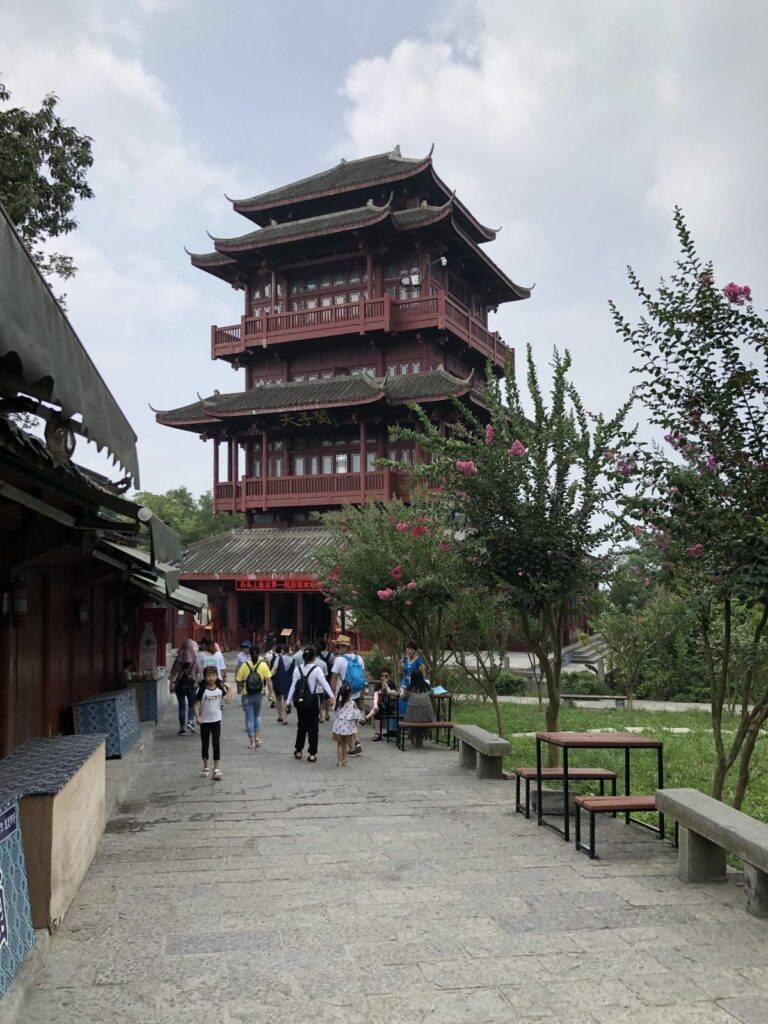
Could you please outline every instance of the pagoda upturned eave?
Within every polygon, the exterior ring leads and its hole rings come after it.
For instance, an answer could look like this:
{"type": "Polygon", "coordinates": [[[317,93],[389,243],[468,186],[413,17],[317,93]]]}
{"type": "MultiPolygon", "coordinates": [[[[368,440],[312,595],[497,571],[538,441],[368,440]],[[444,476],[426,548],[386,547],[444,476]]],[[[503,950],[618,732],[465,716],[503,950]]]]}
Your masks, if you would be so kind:
{"type": "MultiPolygon", "coordinates": [[[[353,160],[342,160],[334,167],[281,187],[249,198],[231,201],[235,211],[265,227],[273,217],[280,219],[288,208],[295,210],[321,200],[407,182],[411,179],[427,179],[435,196],[449,199],[454,194],[435,172],[432,158],[434,144],[425,158],[408,158],[401,155],[398,147],[389,152],[353,160]]],[[[457,198],[456,206],[469,231],[477,242],[494,240],[496,234],[495,230],[481,223],[457,198]]]]}
{"type": "Polygon", "coordinates": [[[408,405],[459,398],[472,392],[474,374],[462,380],[441,369],[429,372],[398,377],[374,378],[364,374],[324,381],[279,383],[259,386],[246,391],[214,395],[175,409],[155,412],[157,423],[182,429],[198,429],[217,421],[242,417],[274,415],[312,409],[351,407],[379,402],[395,405],[408,405]]]}

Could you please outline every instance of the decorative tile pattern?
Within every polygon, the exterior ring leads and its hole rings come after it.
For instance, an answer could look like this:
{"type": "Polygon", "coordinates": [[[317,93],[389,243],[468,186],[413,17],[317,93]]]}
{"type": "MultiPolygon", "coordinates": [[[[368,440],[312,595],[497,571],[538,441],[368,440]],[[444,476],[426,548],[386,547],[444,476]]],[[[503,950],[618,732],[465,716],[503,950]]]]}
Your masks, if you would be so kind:
{"type": "Polygon", "coordinates": [[[31,920],[24,853],[18,814],[18,804],[14,801],[7,805],[0,803],[0,1000],[21,965],[27,953],[35,941],[31,920]]]}
{"type": "Polygon", "coordinates": [[[84,736],[63,736],[33,739],[24,744],[13,753],[0,761],[0,806],[12,799],[35,795],[53,795],[59,792],[98,748],[104,740],[104,735],[88,735],[84,736]]]}
{"type": "Polygon", "coordinates": [[[140,740],[141,736],[136,695],[133,688],[98,695],[74,705],[76,726],[80,734],[102,734],[106,736],[106,757],[123,757],[140,740]]]}
{"type": "Polygon", "coordinates": [[[131,684],[131,689],[135,690],[137,698],[139,717],[141,721],[148,721],[159,722],[165,712],[167,701],[168,680],[165,676],[162,680],[141,680],[131,684]]]}

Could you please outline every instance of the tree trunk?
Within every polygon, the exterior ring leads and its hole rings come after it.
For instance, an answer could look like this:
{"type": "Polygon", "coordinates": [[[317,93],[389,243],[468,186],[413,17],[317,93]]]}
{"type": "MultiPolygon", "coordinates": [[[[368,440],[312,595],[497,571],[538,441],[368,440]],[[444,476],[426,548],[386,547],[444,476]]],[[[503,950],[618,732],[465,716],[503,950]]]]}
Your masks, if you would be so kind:
{"type": "Polygon", "coordinates": [[[496,716],[497,730],[499,736],[504,738],[504,725],[497,693],[494,687],[494,692],[489,696],[493,703],[496,716]]]}
{"type": "Polygon", "coordinates": [[[742,748],[739,766],[739,774],[733,800],[733,806],[737,809],[741,808],[750,779],[750,766],[756,743],[768,711],[768,707],[764,707],[755,717],[750,725],[742,748]]]}

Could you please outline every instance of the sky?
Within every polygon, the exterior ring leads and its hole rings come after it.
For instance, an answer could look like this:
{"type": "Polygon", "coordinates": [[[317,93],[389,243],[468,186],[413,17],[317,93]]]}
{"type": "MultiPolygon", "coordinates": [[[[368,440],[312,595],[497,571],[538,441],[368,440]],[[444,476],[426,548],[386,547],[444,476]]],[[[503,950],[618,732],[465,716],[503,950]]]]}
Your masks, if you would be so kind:
{"type": "MultiPolygon", "coordinates": [[[[247,197],[353,158],[400,147],[405,156],[422,156],[434,142],[435,170],[482,222],[503,229],[486,250],[514,281],[535,286],[531,300],[502,306],[492,324],[522,357],[528,342],[543,373],[555,346],[573,353],[573,378],[589,410],[611,413],[630,393],[632,354],[614,333],[607,300],[635,316],[638,310],[625,276],[629,263],[649,285],[672,269],[676,253],[672,208],[682,206],[701,255],[714,259],[717,283],[749,283],[759,310],[768,291],[768,248],[765,244],[768,68],[765,53],[768,6],[758,0],[538,0],[388,0],[386,6],[331,0],[4,0],[0,76],[18,105],[36,106],[47,92],[57,93],[63,118],[93,138],[92,200],[78,204],[78,231],[58,241],[56,248],[73,256],[80,272],[66,287],[69,315],[85,346],[138,434],[142,489],[160,491],[184,484],[197,494],[212,486],[212,452],[195,435],[158,426],[150,408],[174,408],[215,390],[240,391],[244,374],[210,360],[210,325],[236,323],[242,312],[242,293],[190,266],[184,247],[199,252],[212,248],[206,232],[229,237],[252,229],[223,196],[247,197]]],[[[76,460],[104,470],[104,458],[80,440],[76,460]]]]}

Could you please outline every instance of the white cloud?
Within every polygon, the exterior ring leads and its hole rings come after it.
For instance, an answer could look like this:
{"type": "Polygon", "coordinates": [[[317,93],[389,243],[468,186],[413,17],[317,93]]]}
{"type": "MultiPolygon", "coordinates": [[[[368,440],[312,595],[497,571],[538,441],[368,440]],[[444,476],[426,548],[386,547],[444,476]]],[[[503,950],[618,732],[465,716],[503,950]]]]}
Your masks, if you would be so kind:
{"type": "Polygon", "coordinates": [[[387,149],[397,142],[408,156],[421,155],[434,139],[436,170],[484,222],[505,227],[488,252],[517,281],[539,284],[531,301],[504,308],[497,321],[507,339],[522,350],[521,337],[529,338],[545,363],[554,344],[570,347],[576,358],[575,375],[595,409],[618,404],[630,389],[629,355],[614,337],[606,300],[612,296],[632,309],[623,269],[630,262],[650,284],[669,267],[675,251],[671,217],[674,204],[683,206],[702,253],[715,257],[728,281],[735,263],[754,286],[758,277],[768,284],[768,269],[761,229],[768,211],[762,180],[768,149],[760,99],[768,92],[768,66],[759,51],[768,12],[757,0],[742,3],[738,19],[730,7],[709,0],[693,5],[652,2],[640,5],[602,0],[533,4],[515,0],[463,0],[447,6],[427,38],[402,40],[387,53],[358,61],[349,69],[342,92],[347,102],[346,135],[337,152],[350,158],[387,149]]]}

